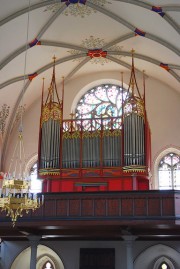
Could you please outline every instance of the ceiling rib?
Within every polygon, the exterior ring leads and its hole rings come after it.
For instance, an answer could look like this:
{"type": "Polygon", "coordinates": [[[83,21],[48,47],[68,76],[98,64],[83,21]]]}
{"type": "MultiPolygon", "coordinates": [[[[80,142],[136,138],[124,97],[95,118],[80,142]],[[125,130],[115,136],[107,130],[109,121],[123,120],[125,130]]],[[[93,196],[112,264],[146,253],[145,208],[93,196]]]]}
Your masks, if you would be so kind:
{"type": "Polygon", "coordinates": [[[1,26],[18,17],[30,11],[35,10],[42,7],[52,4],[54,2],[55,4],[55,0],[53,1],[49,0],[47,1],[41,2],[30,6],[29,8],[29,6],[10,15],[0,21],[0,26],[1,26]]]}
{"type": "MultiPolygon", "coordinates": [[[[56,65],[58,65],[58,64],[62,63],[79,58],[87,56],[87,54],[86,53],[82,53],[80,54],[67,56],[56,61],[56,65]]],[[[18,81],[20,81],[24,79],[25,77],[25,79],[29,79],[29,75],[25,74],[27,75],[23,76],[16,77],[12,79],[6,81],[1,84],[0,85],[0,89],[1,89],[9,85],[18,81]]],[[[38,75],[47,70],[53,66],[53,63],[50,63],[46,65],[39,69],[32,74],[34,74],[38,75]]]]}
{"type": "MultiPolygon", "coordinates": [[[[67,6],[64,4],[49,20],[43,27],[39,32],[37,36],[34,40],[36,39],[37,40],[36,43],[37,45],[37,43],[40,39],[41,37],[50,26],[60,14],[64,11],[67,6]]],[[[20,48],[15,51],[11,54],[4,60],[2,61],[0,65],[0,69],[1,69],[6,65],[12,60],[23,52],[32,47],[34,46],[29,45],[32,43],[29,43],[27,48],[27,45],[24,45],[20,48]]]]}
{"type": "Polygon", "coordinates": [[[167,11],[171,11],[180,12],[180,6],[178,5],[170,5],[166,6],[166,5],[161,7],[164,9],[162,10],[167,11]]]}
{"type": "MultiPolygon", "coordinates": [[[[143,2],[144,1],[132,0],[115,0],[119,2],[124,2],[130,4],[132,4],[136,6],[139,6],[146,9],[151,10],[149,11],[155,12],[152,9],[153,6],[151,4],[143,2]]],[[[179,33],[180,33],[180,29],[178,25],[168,14],[163,14],[163,16],[160,16],[165,20],[179,33]]],[[[172,11],[177,11],[177,6],[171,6],[170,9],[172,11]]],[[[168,8],[170,7],[163,6],[161,6],[162,10],[162,13],[165,13],[163,12],[167,10],[164,8],[168,8]]],[[[157,15],[161,15],[162,14],[157,12],[157,15]]]]}
{"type": "MultiPolygon", "coordinates": [[[[122,24],[131,30],[135,33],[136,30],[138,28],[134,26],[129,23],[115,14],[109,11],[104,8],[89,2],[87,2],[87,5],[95,9],[111,18],[122,24]]],[[[142,37],[148,38],[164,46],[174,52],[178,55],[180,55],[180,51],[175,47],[171,44],[164,40],[156,36],[146,32],[143,32],[146,34],[142,37]]]]}
{"type": "Polygon", "coordinates": [[[1,158],[2,164],[2,169],[4,169],[4,164],[5,158],[7,147],[10,137],[11,132],[11,128],[13,125],[14,120],[15,118],[16,112],[21,101],[24,94],[29,86],[29,85],[31,82],[29,79],[24,85],[18,97],[15,105],[13,109],[11,114],[10,119],[7,126],[6,133],[3,145],[2,146],[2,158],[1,156],[2,160],[1,158]]]}
{"type": "Polygon", "coordinates": [[[175,30],[176,30],[179,35],[180,33],[180,28],[178,24],[173,21],[175,20],[171,20],[173,19],[167,14],[166,13],[163,17],[174,29],[175,30]]]}
{"type": "MultiPolygon", "coordinates": [[[[73,55],[67,56],[56,61],[56,65],[79,58],[83,57],[87,57],[87,53],[85,52],[83,52],[76,55],[73,55]]],[[[160,66],[161,62],[157,60],[147,56],[135,53],[133,57],[138,58],[154,64],[158,66],[160,66]]],[[[24,76],[19,76],[12,79],[6,81],[1,84],[0,85],[0,89],[2,89],[7,86],[13,83],[20,81],[24,79],[24,76]]],[[[129,52],[117,51],[113,51],[107,50],[109,55],[121,55],[131,57],[131,53],[129,52]]],[[[51,63],[48,64],[34,72],[34,74],[38,75],[50,68],[51,68],[53,64],[51,63]]],[[[179,65],[167,64],[170,67],[168,68],[176,69],[180,70],[180,66],[179,65]]],[[[180,77],[175,73],[172,72],[171,74],[179,81],[180,79],[180,77]],[[175,74],[175,76],[173,75],[175,74]]],[[[27,73],[25,76],[25,79],[29,79],[29,75],[27,73]]],[[[108,58],[108,55],[105,57],[108,58]]],[[[113,59],[115,59],[114,57],[113,59]]]]}
{"type": "Polygon", "coordinates": [[[66,4],[63,4],[58,10],[49,20],[43,27],[40,31],[36,38],[38,41],[39,41],[41,37],[46,31],[55,20],[67,7],[66,4]]]}
{"type": "MultiPolygon", "coordinates": [[[[107,15],[113,19],[121,23],[128,28],[133,31],[132,36],[136,35],[135,34],[136,27],[135,27],[116,15],[103,8],[91,3],[87,2],[87,3],[89,6],[98,10],[102,13],[107,15]]],[[[144,37],[148,38],[158,43],[159,43],[174,52],[178,55],[180,55],[180,51],[175,47],[166,41],[160,38],[148,33],[146,33],[144,37]]],[[[37,36],[36,38],[39,42],[41,37],[44,33],[59,15],[65,10],[66,6],[67,5],[63,5],[50,19],[43,27],[37,36]]],[[[0,63],[0,69],[1,69],[5,66],[12,60],[20,54],[25,51],[26,47],[27,46],[23,46],[17,50],[10,55],[4,60],[0,63]]],[[[119,38],[117,41],[119,40],[119,42],[125,40],[130,37],[131,37],[131,34],[128,34],[124,36],[119,38]]],[[[103,47],[107,49],[107,45],[103,47]]],[[[46,41],[46,45],[47,43],[49,41],[46,41]]],[[[29,45],[29,47],[28,50],[30,47],[29,45]]]]}
{"type": "Polygon", "coordinates": [[[109,48],[109,47],[113,47],[112,46],[117,44],[130,38],[134,37],[134,33],[130,32],[132,33],[129,33],[118,38],[110,42],[102,47],[102,50],[105,50],[109,48]]]}
{"type": "Polygon", "coordinates": [[[67,80],[70,79],[79,69],[80,71],[80,68],[86,64],[86,63],[90,61],[90,58],[89,57],[85,59],[80,63],[66,76],[65,81],[69,81],[67,80]]]}
{"type": "Polygon", "coordinates": [[[41,45],[50,46],[65,48],[70,49],[77,50],[85,52],[87,52],[87,49],[86,48],[71,44],[61,42],[57,42],[51,41],[41,40],[41,45]]]}
{"type": "MultiPolygon", "coordinates": [[[[31,11],[42,7],[47,6],[52,4],[57,3],[57,0],[51,1],[53,0],[46,0],[48,1],[41,2],[30,6],[30,9],[29,9],[29,7],[25,8],[14,13],[5,18],[0,21],[0,26],[1,26],[14,19],[20,16],[29,11],[29,10],[31,11]]],[[[142,1],[136,0],[114,0],[117,1],[124,2],[128,3],[145,8],[149,10],[153,7],[151,5],[146,3],[142,1]]],[[[169,6],[163,5],[161,7],[163,11],[172,11],[179,12],[180,10],[180,6],[178,5],[167,5],[169,6]]]]}
{"type": "MultiPolygon", "coordinates": [[[[123,36],[105,45],[102,49],[107,49],[113,45],[127,39],[135,36],[135,32],[136,28],[125,20],[119,17],[115,14],[101,7],[96,5],[91,2],[87,1],[87,5],[93,8],[115,20],[125,26],[133,32],[123,36]]],[[[2,88],[13,83],[24,79],[28,79],[17,99],[16,103],[12,112],[7,129],[8,134],[10,133],[10,129],[14,120],[14,116],[19,105],[21,101],[22,95],[27,91],[28,87],[31,82],[28,75],[24,76],[20,76],[9,80],[1,84],[0,88],[2,88]]],[[[78,58],[87,56],[86,51],[88,50],[74,45],[68,44],[42,40],[40,45],[53,46],[60,46],[66,48],[74,49],[79,50],[84,52],[76,55],[68,56],[58,60],[55,64],[58,64],[78,58]]],[[[64,11],[67,6],[64,3],[60,8],[48,21],[42,28],[36,38],[39,41],[42,36],[49,27],[60,14],[64,11]]],[[[169,43],[164,40],[149,33],[145,33],[145,37],[150,39],[164,46],[174,52],[178,55],[180,55],[180,51],[175,47],[169,43]]],[[[4,60],[2,62],[0,65],[1,70],[5,66],[18,55],[25,51],[26,47],[24,46],[15,51],[4,60]]],[[[0,26],[17,17],[29,11],[29,7],[27,7],[15,13],[0,21],[0,26]]],[[[149,10],[151,9],[151,5],[138,0],[118,0],[116,1],[124,2],[140,6],[149,10]]],[[[78,70],[90,60],[88,57],[79,64],[67,75],[66,80],[73,76],[78,70]]],[[[57,2],[57,1],[48,0],[31,6],[30,10],[34,10],[57,2]]],[[[174,22],[169,15],[165,14],[162,18],[164,18],[179,34],[180,32],[179,25],[174,22]]],[[[112,61],[124,66],[129,69],[131,69],[130,65],[120,60],[115,58],[110,55],[105,56],[112,61]]],[[[135,54],[135,57],[145,60],[155,64],[159,65],[159,61],[158,61],[147,56],[144,56],[139,54],[135,54]]],[[[166,6],[162,7],[163,11],[180,11],[180,6],[166,6]]],[[[107,53],[114,55],[122,55],[131,56],[130,52],[120,52],[110,51],[107,53]]],[[[53,63],[51,63],[39,69],[36,73],[39,74],[43,72],[53,66],[53,63]]],[[[175,77],[180,82],[180,77],[172,70],[168,70],[171,75],[175,77]]],[[[6,150],[8,138],[4,142],[3,152],[2,156],[4,157],[6,150]]],[[[180,69],[180,66],[171,64],[168,65],[168,67],[176,69],[180,69]]]]}

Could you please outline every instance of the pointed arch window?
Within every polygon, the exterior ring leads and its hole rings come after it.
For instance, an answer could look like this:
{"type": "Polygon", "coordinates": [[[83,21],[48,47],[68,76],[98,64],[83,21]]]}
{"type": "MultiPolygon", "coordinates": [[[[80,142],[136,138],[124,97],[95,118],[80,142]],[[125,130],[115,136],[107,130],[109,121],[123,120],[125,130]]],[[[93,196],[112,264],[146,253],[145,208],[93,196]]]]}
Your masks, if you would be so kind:
{"type": "Polygon", "coordinates": [[[43,269],[55,269],[55,267],[53,265],[50,261],[46,261],[42,268],[43,269]]]}
{"type": "Polygon", "coordinates": [[[180,156],[174,153],[169,153],[163,157],[160,161],[158,169],[159,188],[160,189],[180,189],[180,156]]]}
{"type": "Polygon", "coordinates": [[[162,257],[159,258],[155,263],[153,269],[175,269],[175,268],[171,260],[167,257],[162,256],[162,257]]]}
{"type": "Polygon", "coordinates": [[[165,262],[163,262],[159,265],[158,269],[170,269],[169,265],[165,262]]]}

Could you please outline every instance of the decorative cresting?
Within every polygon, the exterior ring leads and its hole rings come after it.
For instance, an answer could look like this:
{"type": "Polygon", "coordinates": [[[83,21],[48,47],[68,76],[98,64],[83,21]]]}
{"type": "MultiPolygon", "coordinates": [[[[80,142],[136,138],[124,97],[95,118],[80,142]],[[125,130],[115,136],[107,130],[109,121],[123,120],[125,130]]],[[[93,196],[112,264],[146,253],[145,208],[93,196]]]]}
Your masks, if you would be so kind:
{"type": "Polygon", "coordinates": [[[11,162],[9,172],[4,175],[3,183],[0,192],[0,208],[5,212],[7,216],[11,218],[13,226],[14,227],[16,222],[19,217],[22,217],[24,212],[27,213],[31,210],[33,211],[40,207],[43,204],[44,196],[40,194],[34,194],[30,193],[30,183],[31,183],[23,173],[22,153],[24,154],[23,140],[22,131],[20,131],[19,134],[18,139],[13,156],[11,162]],[[18,171],[19,175],[17,177],[18,171]],[[19,166],[19,172],[18,170],[19,166]]]}
{"type": "Polygon", "coordinates": [[[128,90],[129,96],[128,94],[123,106],[123,115],[124,147],[124,161],[123,170],[126,172],[145,172],[147,168],[146,165],[146,160],[145,156],[146,152],[145,145],[145,125],[146,121],[145,104],[145,91],[143,98],[141,95],[137,83],[135,74],[134,61],[134,50],[132,50],[132,67],[129,85],[128,90]]]}
{"type": "Polygon", "coordinates": [[[53,73],[51,82],[50,86],[48,90],[48,94],[45,102],[43,101],[44,91],[44,81],[43,84],[42,97],[41,116],[40,123],[39,146],[39,166],[38,168],[40,176],[47,175],[45,176],[52,175],[59,175],[60,171],[60,127],[62,123],[63,103],[60,99],[57,90],[56,82],[55,77],[55,56],[54,61],[53,73]]]}
{"type": "Polygon", "coordinates": [[[26,109],[26,105],[24,104],[19,106],[15,115],[15,119],[12,125],[10,133],[11,131],[12,133],[12,131],[16,125],[17,126],[19,124],[20,124],[21,119],[24,114],[26,109]]]}

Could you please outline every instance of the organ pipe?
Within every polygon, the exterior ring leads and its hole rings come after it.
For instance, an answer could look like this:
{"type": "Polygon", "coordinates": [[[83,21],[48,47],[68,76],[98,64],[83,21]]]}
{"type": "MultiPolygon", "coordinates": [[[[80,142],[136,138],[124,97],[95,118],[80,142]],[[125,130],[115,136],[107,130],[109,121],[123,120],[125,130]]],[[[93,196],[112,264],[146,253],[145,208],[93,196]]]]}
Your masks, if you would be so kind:
{"type": "MultiPolygon", "coordinates": [[[[105,118],[73,119],[63,120],[64,79],[61,99],[58,95],[55,78],[55,60],[54,63],[52,79],[49,89],[47,97],[45,102],[43,101],[44,97],[44,85],[42,92],[42,99],[39,142],[39,152],[38,156],[39,164],[38,171],[40,178],[48,176],[52,179],[54,178],[63,179],[63,174],[66,169],[68,175],[74,169],[79,171],[79,177],[81,177],[85,169],[95,169],[116,168],[122,171],[122,176],[128,173],[134,176],[134,173],[146,172],[150,156],[146,152],[150,150],[147,145],[150,141],[150,133],[148,123],[146,119],[145,102],[145,84],[144,87],[144,96],[142,97],[138,88],[135,73],[133,53],[132,56],[132,67],[129,85],[127,92],[126,98],[124,98],[124,92],[122,89],[122,116],[105,118]]],[[[122,88],[123,90],[123,78],[122,76],[122,88]]]]}

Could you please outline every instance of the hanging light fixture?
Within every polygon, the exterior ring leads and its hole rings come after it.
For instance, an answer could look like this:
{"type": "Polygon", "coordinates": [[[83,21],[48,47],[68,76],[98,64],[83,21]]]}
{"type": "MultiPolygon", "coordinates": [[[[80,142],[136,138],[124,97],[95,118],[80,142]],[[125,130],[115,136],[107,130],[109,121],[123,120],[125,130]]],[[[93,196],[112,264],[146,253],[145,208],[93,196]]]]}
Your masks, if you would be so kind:
{"type": "MultiPolygon", "coordinates": [[[[0,191],[0,208],[5,211],[7,216],[11,218],[13,226],[14,227],[18,217],[22,217],[24,212],[27,213],[31,210],[33,211],[40,207],[43,203],[44,197],[43,195],[39,194],[30,193],[30,187],[31,183],[23,171],[25,167],[25,157],[23,141],[23,130],[22,121],[23,111],[21,114],[21,121],[19,130],[18,139],[12,156],[8,173],[5,173],[2,185],[2,189],[0,191]]],[[[25,55],[24,76],[24,81],[22,93],[22,97],[21,101],[23,106],[23,100],[25,85],[26,63],[27,56],[28,42],[29,21],[30,5],[30,0],[29,1],[29,6],[27,28],[27,35],[25,55]]]]}
{"type": "Polygon", "coordinates": [[[7,213],[5,214],[10,217],[12,221],[14,227],[16,222],[18,218],[23,216],[23,212],[27,213],[31,210],[33,211],[40,207],[43,203],[44,197],[43,195],[39,194],[30,193],[30,188],[31,182],[26,176],[23,171],[23,164],[22,160],[25,160],[25,155],[22,156],[22,152],[24,154],[23,138],[22,134],[22,130],[19,130],[18,140],[12,157],[9,171],[11,171],[12,165],[13,163],[14,167],[13,173],[6,173],[3,180],[2,189],[0,192],[0,208],[7,213]],[[18,171],[20,176],[17,176],[18,171]],[[19,165],[19,172],[17,169],[19,165]]]}

